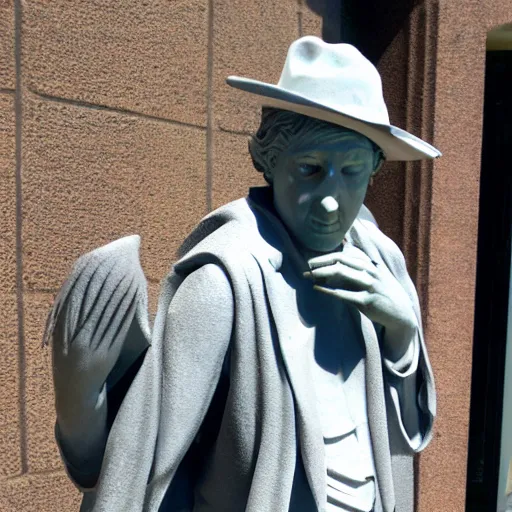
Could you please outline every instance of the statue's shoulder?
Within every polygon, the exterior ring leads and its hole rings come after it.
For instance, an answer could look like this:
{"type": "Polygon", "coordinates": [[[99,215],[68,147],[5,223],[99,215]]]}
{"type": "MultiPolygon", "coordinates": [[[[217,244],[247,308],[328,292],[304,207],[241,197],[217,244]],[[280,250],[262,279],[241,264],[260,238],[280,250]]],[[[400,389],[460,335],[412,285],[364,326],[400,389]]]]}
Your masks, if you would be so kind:
{"type": "Polygon", "coordinates": [[[242,198],[222,206],[205,216],[188,236],[178,250],[178,256],[180,261],[198,252],[224,252],[242,250],[253,233],[257,232],[257,222],[253,212],[249,206],[246,198],[242,198]]]}

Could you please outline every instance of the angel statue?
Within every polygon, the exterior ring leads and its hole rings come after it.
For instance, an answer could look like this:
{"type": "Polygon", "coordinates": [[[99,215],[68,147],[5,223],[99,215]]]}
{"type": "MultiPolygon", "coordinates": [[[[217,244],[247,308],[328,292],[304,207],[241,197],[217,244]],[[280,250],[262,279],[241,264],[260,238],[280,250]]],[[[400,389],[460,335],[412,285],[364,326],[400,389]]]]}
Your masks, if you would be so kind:
{"type": "Polygon", "coordinates": [[[248,196],[212,211],[186,239],[168,276],[163,280],[156,318],[152,327],[148,318],[146,281],[139,260],[139,237],[119,239],[80,258],[56,299],[47,323],[46,338],[52,346],[57,421],[56,438],[69,476],[83,492],[82,512],[184,511],[284,512],[341,511],[412,512],[413,508],[413,456],[430,442],[436,405],[433,377],[423,338],[418,298],[400,250],[380,229],[363,203],[369,183],[384,161],[431,159],[441,156],[437,148],[390,124],[377,69],[354,47],[347,44],[329,44],[310,36],[298,39],[290,47],[278,85],[230,76],[227,84],[260,97],[262,108],[261,125],[248,144],[255,169],[263,174],[268,186],[250,189],[248,196]]]}

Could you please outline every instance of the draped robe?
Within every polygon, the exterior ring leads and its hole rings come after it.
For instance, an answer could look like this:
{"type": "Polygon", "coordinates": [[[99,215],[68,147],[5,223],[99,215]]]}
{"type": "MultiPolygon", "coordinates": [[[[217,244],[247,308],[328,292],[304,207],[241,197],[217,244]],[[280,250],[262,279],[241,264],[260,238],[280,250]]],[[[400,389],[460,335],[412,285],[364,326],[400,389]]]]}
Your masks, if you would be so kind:
{"type": "MultiPolygon", "coordinates": [[[[180,510],[190,502],[194,486],[187,460],[205,418],[215,390],[200,397],[193,386],[202,373],[201,362],[185,353],[178,358],[188,371],[176,367],[172,340],[167,335],[166,324],[169,307],[176,291],[190,273],[208,263],[221,266],[229,280],[235,302],[235,316],[229,350],[230,381],[215,440],[205,457],[210,471],[202,486],[212,510],[287,511],[290,503],[297,461],[301,461],[315,508],[321,511],[326,507],[326,471],[322,433],[318,420],[309,362],[304,349],[300,321],[295,308],[295,290],[289,286],[280,271],[285,257],[300,267],[305,265],[280,221],[272,212],[268,189],[252,189],[249,197],[226,205],[205,218],[183,244],[180,259],[163,282],[151,342],[120,406],[110,431],[102,467],[96,487],[85,494],[81,510],[94,512],[180,510]],[[166,377],[178,371],[190,375],[187,398],[166,384],[166,377]]],[[[418,346],[417,387],[413,401],[420,415],[422,442],[412,447],[405,431],[398,389],[400,369],[382,358],[375,326],[353,307],[352,314],[362,333],[366,350],[365,369],[368,414],[378,491],[376,511],[412,512],[413,508],[413,452],[422,450],[430,441],[436,405],[433,377],[423,338],[418,300],[400,249],[368,219],[368,212],[364,207],[347,235],[347,243],[353,243],[379,265],[386,265],[409,296],[418,320],[418,346]]],[[[193,510],[202,510],[199,502],[193,510]]]]}

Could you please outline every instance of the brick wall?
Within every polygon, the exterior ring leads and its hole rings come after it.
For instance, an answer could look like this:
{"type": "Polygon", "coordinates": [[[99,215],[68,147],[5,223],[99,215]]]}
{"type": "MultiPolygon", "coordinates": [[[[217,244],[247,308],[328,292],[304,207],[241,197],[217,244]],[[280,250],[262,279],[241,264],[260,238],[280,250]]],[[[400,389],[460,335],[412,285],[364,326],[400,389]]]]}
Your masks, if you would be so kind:
{"type": "Polygon", "coordinates": [[[138,232],[142,237],[142,262],[150,283],[151,303],[154,311],[159,280],[165,275],[183,238],[206,212],[221,204],[244,195],[250,184],[262,183],[247,157],[247,134],[257,127],[258,103],[224,85],[225,76],[235,74],[273,81],[278,79],[288,45],[301,34],[320,34],[322,20],[299,0],[277,2],[238,0],[171,0],[107,2],[98,0],[0,0],[0,306],[2,314],[0,325],[0,512],[78,510],[80,496],[65,476],[53,438],[54,413],[50,352],[40,346],[47,311],[72,262],[82,253],[123,235],[138,232]]]}

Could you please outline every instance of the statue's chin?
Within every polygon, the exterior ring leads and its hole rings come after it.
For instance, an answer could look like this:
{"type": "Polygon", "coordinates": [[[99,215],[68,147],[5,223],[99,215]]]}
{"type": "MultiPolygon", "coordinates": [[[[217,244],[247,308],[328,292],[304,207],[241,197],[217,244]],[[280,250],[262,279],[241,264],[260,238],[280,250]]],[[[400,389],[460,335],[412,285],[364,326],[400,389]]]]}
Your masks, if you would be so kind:
{"type": "Polygon", "coordinates": [[[339,234],[335,237],[318,237],[312,238],[305,240],[301,240],[301,244],[306,250],[311,251],[317,253],[329,253],[338,251],[342,250],[344,234],[339,234]]]}

